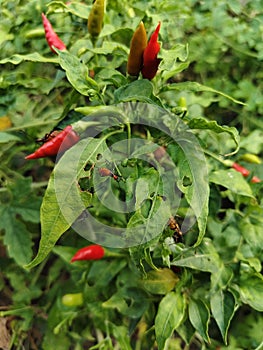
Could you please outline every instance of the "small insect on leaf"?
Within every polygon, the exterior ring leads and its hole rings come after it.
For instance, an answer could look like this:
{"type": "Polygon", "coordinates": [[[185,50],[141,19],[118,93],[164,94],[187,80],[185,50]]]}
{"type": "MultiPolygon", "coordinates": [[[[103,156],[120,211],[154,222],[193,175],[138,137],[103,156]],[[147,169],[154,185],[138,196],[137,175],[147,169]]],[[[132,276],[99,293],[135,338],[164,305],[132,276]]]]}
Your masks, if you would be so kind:
{"type": "Polygon", "coordinates": [[[45,136],[36,140],[37,143],[45,143],[49,141],[60,133],[60,131],[59,130],[56,130],[52,131],[49,133],[47,133],[44,135],[45,136]]]}
{"type": "Polygon", "coordinates": [[[99,168],[99,173],[101,177],[107,177],[107,176],[111,177],[116,181],[117,181],[119,177],[110,170],[111,169],[105,168],[99,168]]]}
{"type": "Polygon", "coordinates": [[[173,231],[174,231],[174,236],[176,242],[181,241],[182,237],[182,235],[183,235],[179,225],[176,220],[172,215],[169,219],[168,224],[169,228],[173,231]]]}

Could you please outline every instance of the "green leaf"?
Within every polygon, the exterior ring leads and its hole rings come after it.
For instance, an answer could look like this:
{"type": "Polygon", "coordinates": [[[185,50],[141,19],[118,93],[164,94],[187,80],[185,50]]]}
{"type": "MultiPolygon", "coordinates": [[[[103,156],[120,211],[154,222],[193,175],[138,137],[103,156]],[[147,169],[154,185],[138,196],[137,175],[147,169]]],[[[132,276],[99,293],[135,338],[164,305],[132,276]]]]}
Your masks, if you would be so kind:
{"type": "Polygon", "coordinates": [[[103,260],[94,262],[91,267],[89,271],[87,279],[90,284],[103,287],[108,286],[108,285],[115,276],[126,266],[127,262],[123,259],[121,260],[117,259],[119,260],[114,260],[109,263],[109,262],[103,260]]]}
{"type": "Polygon", "coordinates": [[[225,289],[230,283],[234,275],[233,270],[229,267],[222,264],[218,269],[217,273],[212,273],[211,276],[211,287],[212,291],[213,289],[217,290],[218,288],[223,289],[225,289]]]}
{"type": "Polygon", "coordinates": [[[262,312],[263,310],[263,282],[262,278],[259,278],[258,275],[253,275],[255,276],[250,276],[245,279],[242,279],[242,280],[239,287],[240,295],[242,302],[249,305],[256,310],[262,312]]]}
{"type": "Polygon", "coordinates": [[[76,253],[77,249],[73,247],[63,246],[57,245],[53,247],[52,252],[56,254],[65,262],[69,264],[71,259],[75,253],[76,253]]]}
{"type": "Polygon", "coordinates": [[[7,132],[0,132],[0,143],[5,143],[13,141],[21,141],[21,139],[17,136],[7,132]]]}
{"type": "Polygon", "coordinates": [[[38,253],[35,259],[25,268],[31,268],[35,266],[45,259],[63,233],[71,226],[80,215],[89,203],[85,203],[77,181],[85,166],[88,162],[95,163],[97,154],[102,154],[107,147],[104,139],[84,139],[66,152],[56,165],[50,179],[41,207],[41,223],[42,227],[41,238],[38,253]]]}
{"type": "Polygon", "coordinates": [[[121,52],[121,54],[126,56],[129,54],[129,50],[126,45],[120,44],[121,43],[110,41],[112,42],[106,41],[104,41],[102,47],[96,47],[90,50],[93,52],[93,53],[101,55],[117,54],[116,50],[117,51],[119,51],[119,55],[121,52]]]}
{"type": "Polygon", "coordinates": [[[108,68],[104,68],[106,69],[101,69],[95,76],[96,81],[100,87],[105,88],[106,85],[113,85],[117,87],[119,87],[126,84],[126,80],[125,76],[116,70],[114,69],[108,68]]]}
{"type": "Polygon", "coordinates": [[[188,226],[197,221],[199,232],[197,240],[195,244],[196,246],[201,243],[202,240],[205,233],[208,214],[209,186],[207,164],[203,151],[195,137],[190,130],[181,130],[176,137],[176,141],[179,145],[169,145],[168,149],[174,162],[177,166],[179,174],[179,178],[177,182],[177,186],[184,195],[190,207],[187,212],[186,216],[189,220],[184,221],[181,227],[182,232],[187,232],[191,228],[188,226]]]}
{"type": "Polygon", "coordinates": [[[187,249],[180,254],[180,256],[175,258],[171,263],[171,265],[186,267],[198,270],[207,272],[216,273],[222,265],[222,262],[211,240],[205,238],[202,243],[196,248],[187,249]]]}
{"type": "Polygon", "coordinates": [[[147,273],[147,274],[146,278],[141,281],[144,288],[149,292],[153,294],[166,294],[172,290],[173,290],[175,286],[179,280],[178,276],[171,270],[167,268],[163,268],[158,270],[153,270],[147,273]]]}
{"type": "Polygon", "coordinates": [[[188,46],[182,45],[183,44],[179,44],[174,47],[168,50],[166,50],[162,48],[160,56],[161,60],[161,62],[159,66],[159,70],[162,71],[162,77],[166,80],[179,73],[188,67],[188,66],[190,62],[185,62],[188,56],[188,46]],[[178,63],[178,58],[182,62],[178,63]]]}
{"type": "Polygon", "coordinates": [[[251,219],[248,217],[243,218],[239,223],[238,227],[244,239],[256,253],[258,253],[261,255],[263,243],[263,237],[262,233],[263,221],[262,212],[259,212],[260,216],[256,219],[256,218],[251,219]]]}
{"type": "Polygon", "coordinates": [[[66,72],[67,79],[76,90],[83,95],[88,96],[93,96],[97,94],[98,90],[98,85],[93,79],[89,77],[89,71],[87,67],[75,56],[66,51],[57,51],[59,56],[59,62],[61,66],[66,72]]]}
{"type": "Polygon", "coordinates": [[[123,86],[118,89],[114,92],[115,102],[116,103],[132,101],[139,101],[149,103],[154,103],[159,105],[162,106],[162,105],[159,99],[153,95],[153,87],[152,83],[148,80],[147,79],[143,79],[141,80],[137,80],[129,84],[123,86]]]}
{"type": "Polygon", "coordinates": [[[49,58],[42,56],[37,52],[35,52],[33,53],[24,55],[16,54],[15,54],[10,57],[0,60],[0,64],[2,64],[11,63],[16,65],[21,63],[25,61],[37,62],[44,63],[58,63],[58,59],[56,57],[54,58],[49,58]]]}
{"type": "Polygon", "coordinates": [[[32,190],[31,186],[32,182],[30,178],[19,178],[13,183],[9,185],[4,193],[1,193],[1,196],[7,195],[1,199],[0,212],[1,221],[0,219],[0,227],[5,231],[4,242],[7,247],[10,257],[14,258],[18,265],[22,266],[29,262],[32,257],[32,245],[31,234],[21,218],[28,222],[39,223],[39,216],[40,198],[36,197],[32,190]]]}
{"type": "Polygon", "coordinates": [[[48,7],[48,12],[56,12],[61,11],[70,13],[76,16],[87,20],[90,12],[91,6],[85,5],[84,3],[70,2],[66,4],[61,1],[53,1],[47,5],[48,7]]]}
{"type": "Polygon", "coordinates": [[[226,345],[227,343],[227,334],[230,324],[231,321],[234,315],[236,307],[235,299],[232,293],[220,290],[212,294],[210,302],[212,314],[220,330],[223,339],[225,343],[226,345]]]}
{"type": "Polygon", "coordinates": [[[134,319],[139,319],[144,313],[148,309],[149,305],[148,295],[142,290],[137,288],[139,286],[131,287],[125,285],[121,288],[119,288],[117,292],[110,297],[107,301],[102,304],[104,308],[113,309],[117,309],[119,313],[134,319]]]}
{"type": "Polygon", "coordinates": [[[200,271],[204,271],[213,273],[217,273],[216,272],[218,268],[218,258],[209,253],[205,254],[198,254],[184,258],[179,259],[177,260],[173,260],[171,264],[172,265],[191,268],[192,269],[196,269],[200,271]]]}
{"type": "Polygon", "coordinates": [[[208,333],[208,328],[210,317],[210,315],[208,307],[206,306],[202,300],[196,300],[190,299],[189,304],[189,318],[192,324],[198,332],[206,342],[210,343],[210,341],[208,333]]]}
{"type": "Polygon", "coordinates": [[[230,191],[239,195],[245,196],[249,197],[254,198],[251,187],[249,185],[242,175],[238,172],[233,169],[224,170],[223,169],[219,170],[218,170],[211,173],[209,178],[210,182],[215,183],[224,187],[230,190],[230,191]]]}
{"type": "Polygon", "coordinates": [[[164,86],[161,91],[166,91],[173,90],[182,91],[201,92],[209,92],[217,94],[222,96],[238,104],[244,105],[246,104],[242,102],[237,100],[230,96],[222,92],[201,84],[197,82],[185,81],[187,82],[176,83],[164,86]]]}
{"type": "Polygon", "coordinates": [[[166,295],[161,301],[159,305],[158,310],[155,321],[155,328],[156,340],[158,345],[158,349],[161,350],[165,349],[165,344],[168,338],[170,338],[174,330],[179,327],[182,322],[184,318],[186,306],[186,300],[184,295],[179,291],[177,292],[171,292],[166,295]]]}
{"type": "MultiPolygon", "coordinates": [[[[227,133],[231,136],[234,141],[236,145],[236,147],[235,151],[231,152],[231,154],[231,155],[235,153],[238,152],[239,148],[239,144],[240,138],[238,132],[236,128],[223,125],[223,126],[219,125],[216,121],[209,121],[204,118],[194,118],[189,121],[188,126],[192,129],[199,129],[210,130],[218,134],[221,133],[227,133]]],[[[230,154],[226,154],[225,156],[226,156],[230,155],[230,154]]]]}
{"type": "Polygon", "coordinates": [[[118,346],[123,350],[132,350],[132,348],[130,344],[130,337],[125,326],[118,326],[112,323],[110,323],[110,327],[112,328],[112,332],[114,337],[114,339],[116,339],[118,346]]]}
{"type": "Polygon", "coordinates": [[[0,228],[5,230],[4,240],[4,244],[6,245],[8,252],[9,256],[14,259],[19,266],[22,266],[29,262],[32,257],[32,245],[31,236],[26,227],[22,222],[15,218],[15,213],[11,208],[1,211],[0,210],[1,217],[0,228]]]}
{"type": "Polygon", "coordinates": [[[190,345],[192,339],[195,333],[195,329],[190,322],[189,318],[186,318],[186,320],[184,320],[176,330],[181,337],[185,342],[186,344],[190,345]]]}
{"type": "Polygon", "coordinates": [[[170,213],[170,209],[166,202],[160,197],[155,196],[148,207],[148,202],[134,213],[131,217],[127,225],[126,239],[128,246],[140,245],[145,248],[152,244],[153,240],[157,239],[163,231],[167,224],[168,220],[171,215],[170,213]],[[142,214],[143,209],[145,209],[146,213],[142,214]]]}
{"type": "Polygon", "coordinates": [[[136,184],[135,195],[136,200],[135,205],[135,210],[139,209],[142,204],[144,201],[144,200],[148,198],[150,193],[148,185],[148,182],[142,178],[139,178],[136,184]]]}

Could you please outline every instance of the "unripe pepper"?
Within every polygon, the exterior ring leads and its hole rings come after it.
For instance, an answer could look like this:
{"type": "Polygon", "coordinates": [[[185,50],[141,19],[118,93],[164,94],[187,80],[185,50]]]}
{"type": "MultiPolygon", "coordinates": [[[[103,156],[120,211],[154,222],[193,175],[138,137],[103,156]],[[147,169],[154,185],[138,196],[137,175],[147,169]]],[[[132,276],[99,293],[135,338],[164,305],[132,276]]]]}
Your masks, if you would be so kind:
{"type": "Polygon", "coordinates": [[[103,247],[99,245],[89,245],[91,246],[84,247],[78,250],[74,255],[71,260],[71,262],[83,260],[98,260],[104,257],[105,253],[105,251],[103,247]]]}
{"type": "Polygon", "coordinates": [[[78,134],[73,130],[71,125],[68,125],[67,127],[50,139],[41,146],[33,153],[25,157],[25,159],[34,159],[57,155],[57,154],[65,151],[71,147],[78,142],[80,138],[78,134]]]}
{"type": "Polygon", "coordinates": [[[53,29],[51,24],[43,12],[42,14],[42,19],[45,32],[45,34],[46,40],[51,50],[55,53],[57,53],[56,52],[53,47],[57,48],[59,50],[66,50],[66,47],[62,40],[60,39],[53,29]]]}
{"type": "Polygon", "coordinates": [[[88,31],[90,34],[93,42],[98,37],[102,29],[104,16],[104,11],[105,1],[103,0],[95,0],[94,2],[88,18],[88,31]]]}
{"type": "Polygon", "coordinates": [[[63,295],[62,300],[62,304],[69,307],[74,307],[83,305],[84,300],[83,299],[83,294],[81,293],[74,293],[70,294],[67,294],[63,295]]]}
{"type": "Polygon", "coordinates": [[[244,154],[239,158],[247,162],[257,164],[261,164],[261,160],[256,154],[246,153],[244,154]]]}
{"type": "Polygon", "coordinates": [[[143,62],[143,53],[147,45],[147,36],[145,28],[143,22],[140,22],[139,26],[134,33],[131,40],[129,56],[128,57],[127,70],[128,74],[134,76],[138,76],[142,68],[143,62]]]}
{"type": "Polygon", "coordinates": [[[159,22],[146,47],[143,54],[143,65],[142,72],[143,78],[149,79],[149,80],[153,79],[157,72],[160,61],[161,60],[157,58],[157,56],[160,50],[160,45],[157,40],[158,40],[158,36],[160,29],[161,23],[159,22]]]}

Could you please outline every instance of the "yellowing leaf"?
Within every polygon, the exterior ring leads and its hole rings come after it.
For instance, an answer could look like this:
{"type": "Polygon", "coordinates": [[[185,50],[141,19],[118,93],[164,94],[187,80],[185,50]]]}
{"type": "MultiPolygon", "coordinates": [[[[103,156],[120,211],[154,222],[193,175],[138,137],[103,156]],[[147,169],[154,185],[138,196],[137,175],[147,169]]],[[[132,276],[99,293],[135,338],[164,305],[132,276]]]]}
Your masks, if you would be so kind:
{"type": "Polygon", "coordinates": [[[154,294],[165,294],[173,290],[176,284],[179,280],[178,276],[172,271],[171,270],[167,268],[157,270],[148,272],[146,279],[142,281],[144,288],[148,291],[154,294]]]}
{"type": "Polygon", "coordinates": [[[12,125],[11,121],[8,116],[3,116],[1,117],[0,118],[0,131],[10,128],[12,125]]]}

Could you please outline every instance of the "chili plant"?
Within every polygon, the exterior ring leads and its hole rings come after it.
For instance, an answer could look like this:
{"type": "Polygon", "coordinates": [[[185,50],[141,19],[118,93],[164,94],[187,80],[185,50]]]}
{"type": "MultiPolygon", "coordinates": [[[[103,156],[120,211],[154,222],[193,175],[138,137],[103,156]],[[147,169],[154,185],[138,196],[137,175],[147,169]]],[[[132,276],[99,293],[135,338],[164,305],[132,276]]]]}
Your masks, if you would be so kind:
{"type": "Polygon", "coordinates": [[[98,0],[87,4],[74,2],[30,2],[26,4],[4,1],[1,16],[1,72],[0,87],[5,93],[0,96],[1,157],[1,265],[1,348],[77,348],[137,349],[194,348],[206,349],[227,348],[258,349],[262,346],[262,336],[258,330],[262,322],[262,182],[262,126],[259,120],[250,115],[261,111],[260,99],[255,92],[251,76],[260,84],[257,66],[262,56],[260,41],[255,39],[260,33],[259,5],[255,2],[245,5],[220,1],[197,5],[162,2],[106,2],[98,0]],[[46,13],[67,48],[50,39],[47,18],[41,13],[46,13]],[[40,142],[44,142],[34,154],[27,156],[40,142]]]}

